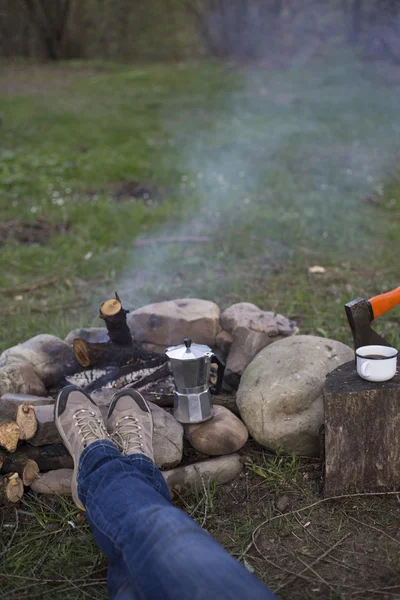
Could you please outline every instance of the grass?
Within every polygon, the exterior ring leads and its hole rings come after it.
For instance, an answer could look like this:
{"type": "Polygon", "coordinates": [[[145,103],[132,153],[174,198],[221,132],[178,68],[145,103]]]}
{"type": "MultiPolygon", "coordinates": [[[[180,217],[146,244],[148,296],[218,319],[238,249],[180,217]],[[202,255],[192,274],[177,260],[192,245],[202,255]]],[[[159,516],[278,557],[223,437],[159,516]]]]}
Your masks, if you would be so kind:
{"type": "MultiPolygon", "coordinates": [[[[128,309],[148,302],[189,295],[215,300],[223,308],[236,301],[249,301],[297,320],[300,331],[351,342],[342,305],[357,296],[369,297],[398,286],[398,258],[400,247],[399,97],[400,77],[395,68],[361,64],[349,56],[338,56],[278,71],[257,66],[205,64],[135,66],[98,63],[68,63],[57,65],[0,64],[0,292],[0,350],[44,331],[63,337],[73,327],[98,325],[98,305],[117,289],[128,309]],[[133,245],[136,239],[154,240],[166,235],[209,236],[210,243],[133,245]],[[27,222],[42,229],[34,244],[18,241],[27,222]],[[150,194],[135,199],[121,191],[135,183],[143,183],[150,194]],[[324,274],[309,274],[309,266],[324,266],[324,274]]],[[[242,556],[257,525],[280,514],[275,505],[286,494],[290,516],[280,516],[262,527],[256,544],[242,560],[284,598],[390,598],[399,593],[398,534],[399,523],[396,498],[355,499],[323,505],[298,513],[294,511],[315,502],[319,467],[297,457],[271,456],[250,448],[250,465],[241,479],[222,490],[209,486],[202,494],[181,500],[181,505],[235,555],[242,556]],[[349,534],[328,556],[295,580],[287,571],[298,573],[349,534]]],[[[18,510],[2,513],[0,597],[104,598],[105,561],[94,545],[87,525],[68,500],[27,495],[18,510]]],[[[399,345],[399,309],[395,309],[375,325],[394,344],[399,345]]]]}

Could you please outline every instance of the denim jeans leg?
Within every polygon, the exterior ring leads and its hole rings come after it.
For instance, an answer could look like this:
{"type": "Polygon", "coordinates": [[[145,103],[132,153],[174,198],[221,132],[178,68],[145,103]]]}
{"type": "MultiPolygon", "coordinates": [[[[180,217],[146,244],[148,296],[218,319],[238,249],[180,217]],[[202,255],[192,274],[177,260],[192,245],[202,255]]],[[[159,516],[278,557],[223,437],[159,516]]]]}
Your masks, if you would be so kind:
{"type": "MultiPolygon", "coordinates": [[[[78,485],[79,495],[86,508],[87,516],[97,543],[108,556],[117,580],[125,572],[134,599],[197,600],[237,600],[271,600],[276,598],[259,580],[232,557],[207,533],[203,530],[186,514],[171,504],[168,489],[160,472],[151,460],[139,454],[123,457],[111,442],[99,441],[89,445],[82,454],[79,466],[78,485]]],[[[114,590],[127,590],[127,580],[120,583],[109,582],[114,590]]],[[[117,600],[126,600],[123,595],[117,600]]]]}

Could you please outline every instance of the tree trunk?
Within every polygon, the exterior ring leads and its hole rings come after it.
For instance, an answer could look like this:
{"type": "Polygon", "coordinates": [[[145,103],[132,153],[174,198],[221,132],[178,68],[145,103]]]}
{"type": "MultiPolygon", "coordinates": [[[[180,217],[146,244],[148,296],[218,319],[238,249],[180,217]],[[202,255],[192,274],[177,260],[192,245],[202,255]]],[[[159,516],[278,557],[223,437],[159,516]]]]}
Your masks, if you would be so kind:
{"type": "Polygon", "coordinates": [[[24,491],[23,484],[17,473],[10,474],[0,477],[0,506],[15,503],[19,501],[22,497],[24,491]]]}
{"type": "Polygon", "coordinates": [[[36,462],[20,452],[9,454],[4,452],[0,452],[0,473],[7,473],[16,472],[22,480],[24,486],[30,486],[32,482],[36,479],[39,473],[39,468],[36,462]]]}

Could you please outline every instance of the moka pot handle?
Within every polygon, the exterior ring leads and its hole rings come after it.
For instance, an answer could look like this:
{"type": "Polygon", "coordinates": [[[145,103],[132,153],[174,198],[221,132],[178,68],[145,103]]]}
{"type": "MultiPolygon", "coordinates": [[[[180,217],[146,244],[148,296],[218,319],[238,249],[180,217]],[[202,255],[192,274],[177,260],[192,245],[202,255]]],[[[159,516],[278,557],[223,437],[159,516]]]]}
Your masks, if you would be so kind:
{"type": "Polygon", "coordinates": [[[218,355],[214,354],[211,357],[211,363],[216,363],[218,366],[217,377],[217,381],[215,385],[210,386],[210,392],[215,395],[220,393],[222,387],[224,375],[225,367],[225,363],[218,355]]]}

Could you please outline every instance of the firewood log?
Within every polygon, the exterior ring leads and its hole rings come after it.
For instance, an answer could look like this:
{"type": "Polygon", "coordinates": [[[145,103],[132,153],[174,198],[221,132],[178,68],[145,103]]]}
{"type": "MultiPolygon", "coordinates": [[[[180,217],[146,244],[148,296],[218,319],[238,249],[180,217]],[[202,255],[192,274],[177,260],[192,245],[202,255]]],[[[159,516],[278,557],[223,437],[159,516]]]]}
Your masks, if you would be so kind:
{"type": "Polygon", "coordinates": [[[17,472],[25,486],[30,486],[32,482],[36,479],[39,473],[39,468],[36,462],[20,452],[12,453],[0,452],[0,473],[4,474],[17,472]]]}
{"type": "Polygon", "coordinates": [[[37,422],[37,430],[34,436],[29,441],[29,443],[35,446],[39,446],[61,442],[61,439],[55,424],[54,417],[54,405],[45,405],[43,406],[36,406],[34,410],[37,422]]]}
{"type": "Polygon", "coordinates": [[[129,311],[123,308],[118,294],[115,291],[115,299],[108,300],[101,305],[100,310],[100,318],[104,320],[111,342],[117,345],[132,345],[132,337],[126,321],[126,316],[129,311]]]}
{"type": "Polygon", "coordinates": [[[18,502],[22,498],[24,490],[23,483],[19,477],[17,473],[15,473],[2,476],[0,476],[0,505],[5,505],[18,502]]]}
{"type": "Polygon", "coordinates": [[[89,342],[79,338],[75,338],[72,343],[74,355],[79,364],[83,367],[89,367],[106,365],[110,364],[123,365],[134,360],[135,356],[132,345],[123,346],[119,346],[110,341],[106,342],[89,342]]]}
{"type": "Polygon", "coordinates": [[[74,467],[73,466],[73,460],[68,451],[62,443],[50,444],[39,446],[34,446],[29,443],[20,446],[17,451],[20,452],[37,463],[40,471],[48,471],[74,467]]]}
{"type": "Polygon", "coordinates": [[[155,357],[155,353],[149,352],[143,349],[141,345],[136,343],[132,338],[126,319],[128,311],[123,308],[117,293],[115,293],[115,298],[105,301],[100,308],[100,316],[105,322],[109,338],[109,340],[104,342],[90,342],[81,338],[75,338],[72,342],[74,355],[79,364],[85,368],[90,367],[100,366],[108,364],[115,365],[123,365],[136,360],[148,360],[155,357]]]}
{"type": "Polygon", "coordinates": [[[71,486],[73,470],[71,469],[58,469],[41,474],[32,484],[31,487],[35,492],[47,494],[71,494],[71,486]]]}
{"type": "Polygon", "coordinates": [[[37,405],[54,404],[55,402],[53,398],[49,397],[32,396],[28,394],[12,393],[6,393],[1,396],[0,401],[0,415],[4,418],[6,417],[12,420],[16,419],[18,406],[22,404],[27,404],[37,406],[37,405]]]}
{"type": "Polygon", "coordinates": [[[14,452],[17,447],[20,435],[20,428],[15,421],[5,418],[7,419],[0,418],[0,447],[1,447],[10,452],[14,452]]]}
{"type": "MultiPolygon", "coordinates": [[[[29,440],[35,435],[37,428],[37,422],[34,410],[34,405],[27,402],[3,402],[3,396],[1,399],[1,407],[0,414],[4,422],[7,420],[16,422],[20,429],[19,438],[21,440],[29,440]]],[[[12,396],[10,393],[5,396],[12,396]]],[[[30,398],[30,395],[25,397],[30,398]]]]}
{"type": "Polygon", "coordinates": [[[20,433],[19,440],[30,440],[35,434],[37,430],[37,420],[35,414],[35,410],[33,405],[24,403],[17,407],[16,422],[20,429],[20,433]]]}

